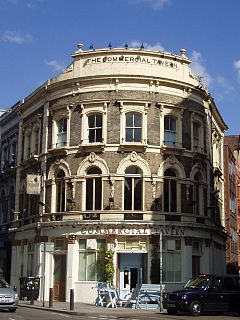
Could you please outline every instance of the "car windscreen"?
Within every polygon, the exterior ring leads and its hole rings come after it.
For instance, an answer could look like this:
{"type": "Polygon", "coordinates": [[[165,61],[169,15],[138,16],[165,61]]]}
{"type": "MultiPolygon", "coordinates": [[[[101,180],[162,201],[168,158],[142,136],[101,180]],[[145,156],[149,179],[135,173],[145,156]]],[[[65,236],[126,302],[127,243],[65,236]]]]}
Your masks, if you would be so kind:
{"type": "Polygon", "coordinates": [[[207,287],[205,286],[207,286],[209,282],[209,278],[205,277],[197,277],[195,278],[194,278],[188,281],[184,287],[184,288],[188,289],[189,288],[201,288],[203,289],[207,287]]]}
{"type": "Polygon", "coordinates": [[[1,279],[0,280],[0,288],[9,288],[10,287],[8,283],[5,281],[1,279]]]}

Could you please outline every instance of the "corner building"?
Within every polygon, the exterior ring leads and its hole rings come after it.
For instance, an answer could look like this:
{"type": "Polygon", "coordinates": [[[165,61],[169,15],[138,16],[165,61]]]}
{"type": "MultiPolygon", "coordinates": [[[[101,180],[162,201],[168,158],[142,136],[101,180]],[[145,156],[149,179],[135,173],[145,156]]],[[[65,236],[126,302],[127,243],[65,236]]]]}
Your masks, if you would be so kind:
{"type": "Polygon", "coordinates": [[[191,277],[200,273],[225,273],[225,247],[226,235],[223,229],[224,202],[222,190],[222,163],[223,135],[227,127],[207,90],[192,73],[189,66],[191,62],[185,55],[185,49],[178,55],[156,51],[116,48],[85,51],[80,47],[72,56],[73,62],[62,74],[48,81],[23,100],[18,108],[19,120],[18,165],[16,175],[16,205],[13,226],[10,230],[12,242],[12,260],[19,264],[12,264],[11,277],[12,284],[18,284],[20,276],[37,275],[41,277],[40,299],[48,299],[49,288],[54,288],[54,300],[69,300],[69,289],[75,289],[75,300],[92,302],[96,296],[95,284],[98,279],[97,260],[100,246],[104,242],[114,253],[114,284],[119,287],[122,298],[139,283],[160,283],[159,255],[162,244],[161,254],[163,261],[162,278],[167,290],[179,288],[191,277]],[[34,177],[38,191],[31,191],[29,178],[34,177]]]}

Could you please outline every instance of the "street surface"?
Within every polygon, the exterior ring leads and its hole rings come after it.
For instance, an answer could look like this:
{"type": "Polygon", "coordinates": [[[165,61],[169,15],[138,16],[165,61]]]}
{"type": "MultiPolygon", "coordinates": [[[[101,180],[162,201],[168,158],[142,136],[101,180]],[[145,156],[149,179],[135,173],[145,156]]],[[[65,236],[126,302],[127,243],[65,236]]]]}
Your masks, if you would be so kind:
{"type": "MultiPolygon", "coordinates": [[[[121,310],[106,310],[106,312],[104,308],[99,309],[99,313],[87,312],[82,312],[81,315],[76,315],[64,314],[56,312],[34,309],[19,307],[15,313],[11,313],[3,311],[0,311],[0,320],[61,320],[68,319],[95,320],[147,320],[163,320],[167,319],[172,320],[196,320],[196,318],[188,315],[171,315],[159,313],[158,311],[153,311],[141,312],[139,309],[139,314],[130,314],[125,312],[127,311],[122,312],[121,310]]],[[[205,315],[198,317],[198,320],[232,320],[239,319],[239,316],[232,314],[234,315],[226,315],[222,316],[214,315],[205,315]]]]}

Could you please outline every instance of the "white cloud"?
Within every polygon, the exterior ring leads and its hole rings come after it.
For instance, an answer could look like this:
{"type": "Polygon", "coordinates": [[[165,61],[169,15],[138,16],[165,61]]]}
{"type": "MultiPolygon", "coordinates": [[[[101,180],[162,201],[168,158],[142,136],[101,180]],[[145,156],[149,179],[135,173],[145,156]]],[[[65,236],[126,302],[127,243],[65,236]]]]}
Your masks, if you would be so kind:
{"type": "Polygon", "coordinates": [[[149,6],[155,10],[157,10],[161,9],[166,5],[170,4],[171,2],[171,0],[128,0],[131,2],[137,4],[141,4],[141,3],[149,5],[149,6]]]}
{"type": "Polygon", "coordinates": [[[220,75],[216,78],[217,83],[223,90],[225,94],[228,94],[235,90],[233,86],[230,85],[224,76],[220,75]]]}
{"type": "Polygon", "coordinates": [[[152,45],[148,44],[149,43],[143,42],[143,43],[139,41],[138,40],[135,40],[131,41],[129,46],[135,48],[140,48],[142,44],[143,44],[144,48],[149,50],[164,51],[164,49],[162,45],[158,42],[152,45]]]}
{"type": "Polygon", "coordinates": [[[238,80],[239,83],[240,81],[240,59],[236,61],[235,61],[233,65],[237,72],[238,80]]]}
{"type": "Polygon", "coordinates": [[[49,61],[45,60],[45,62],[44,60],[45,64],[51,67],[53,67],[51,68],[55,71],[59,71],[57,72],[62,71],[63,71],[64,67],[55,60],[51,60],[49,61]]]}
{"type": "Polygon", "coordinates": [[[200,52],[194,51],[193,51],[191,55],[191,58],[192,62],[190,66],[191,69],[194,75],[200,77],[200,78],[202,82],[205,86],[209,86],[212,82],[213,80],[211,76],[208,72],[206,68],[203,64],[202,60],[202,56],[200,52]]]}
{"type": "Polygon", "coordinates": [[[19,32],[13,31],[5,31],[2,36],[2,39],[3,41],[18,44],[22,44],[24,43],[32,40],[32,36],[29,34],[20,34],[19,32]]]}

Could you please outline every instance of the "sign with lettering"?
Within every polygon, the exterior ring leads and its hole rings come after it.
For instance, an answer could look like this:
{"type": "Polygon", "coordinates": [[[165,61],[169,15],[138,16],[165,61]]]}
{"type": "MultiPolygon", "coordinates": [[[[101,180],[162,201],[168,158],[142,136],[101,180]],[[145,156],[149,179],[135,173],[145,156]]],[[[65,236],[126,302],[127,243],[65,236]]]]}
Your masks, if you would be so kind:
{"type": "Polygon", "coordinates": [[[28,174],[27,177],[27,194],[40,194],[41,186],[41,177],[40,175],[28,174]]]}
{"type": "Polygon", "coordinates": [[[114,56],[110,55],[110,56],[99,57],[89,58],[85,60],[84,65],[84,66],[90,63],[94,64],[95,63],[107,63],[122,62],[135,63],[150,64],[177,69],[179,69],[178,64],[177,62],[161,58],[146,57],[136,56],[118,55],[114,56]]]}
{"type": "Polygon", "coordinates": [[[111,234],[118,235],[122,235],[126,236],[131,235],[131,236],[136,235],[157,235],[161,233],[162,233],[163,236],[184,236],[185,231],[183,227],[176,227],[158,226],[138,227],[122,226],[116,227],[94,226],[87,226],[85,227],[80,227],[80,229],[77,233],[77,234],[82,235],[113,235],[111,234]]]}

